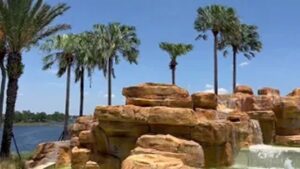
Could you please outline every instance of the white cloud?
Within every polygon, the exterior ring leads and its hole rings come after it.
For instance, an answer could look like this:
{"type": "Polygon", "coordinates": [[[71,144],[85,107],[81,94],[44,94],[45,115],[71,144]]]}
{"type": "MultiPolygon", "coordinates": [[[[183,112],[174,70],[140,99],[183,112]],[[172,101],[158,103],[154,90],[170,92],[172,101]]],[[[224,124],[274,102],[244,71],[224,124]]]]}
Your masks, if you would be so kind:
{"type": "MultiPolygon", "coordinates": [[[[218,91],[219,94],[228,94],[229,93],[227,89],[223,88],[219,88],[218,91]]],[[[201,92],[208,93],[214,93],[214,89],[210,88],[212,89],[207,89],[201,92]]]]}
{"type": "MultiPolygon", "coordinates": [[[[203,91],[201,92],[208,93],[214,93],[214,86],[210,84],[206,84],[205,87],[206,89],[203,91]]],[[[218,91],[219,94],[228,94],[229,92],[227,89],[223,88],[219,88],[218,91]]]]}
{"type": "MultiPolygon", "coordinates": [[[[104,98],[108,98],[108,94],[106,94],[105,93],[104,98]]],[[[111,97],[114,98],[115,98],[115,95],[113,93],[111,97]]]]}
{"type": "Polygon", "coordinates": [[[205,87],[206,88],[211,89],[209,88],[213,88],[213,85],[209,84],[206,84],[205,87]]]}
{"type": "Polygon", "coordinates": [[[246,61],[239,64],[240,67],[244,67],[250,64],[249,63],[249,62],[246,61]]]}

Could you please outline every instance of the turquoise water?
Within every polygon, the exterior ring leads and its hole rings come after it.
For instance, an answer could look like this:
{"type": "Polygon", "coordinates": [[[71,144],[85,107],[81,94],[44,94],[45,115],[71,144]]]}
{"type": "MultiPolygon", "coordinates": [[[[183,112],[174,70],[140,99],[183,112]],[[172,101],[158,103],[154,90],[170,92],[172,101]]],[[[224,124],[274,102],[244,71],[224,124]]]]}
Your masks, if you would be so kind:
{"type": "MultiPolygon", "coordinates": [[[[32,125],[26,126],[28,125],[22,126],[15,126],[14,129],[14,133],[17,143],[18,147],[21,152],[28,152],[34,150],[39,143],[50,141],[54,141],[58,140],[63,128],[61,124],[50,124],[48,125],[32,125]]],[[[2,129],[1,127],[0,134],[0,140],[1,142],[2,134],[2,129]]],[[[12,146],[12,151],[15,151],[15,147],[13,143],[12,146]]]]}

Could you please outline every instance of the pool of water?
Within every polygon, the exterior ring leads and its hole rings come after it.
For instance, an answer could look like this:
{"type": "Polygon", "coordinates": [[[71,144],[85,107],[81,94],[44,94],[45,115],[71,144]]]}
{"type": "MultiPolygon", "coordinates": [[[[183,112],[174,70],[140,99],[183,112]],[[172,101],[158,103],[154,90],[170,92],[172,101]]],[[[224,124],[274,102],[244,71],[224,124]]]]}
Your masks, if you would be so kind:
{"type": "Polygon", "coordinates": [[[254,145],[246,149],[242,149],[239,153],[235,160],[235,165],[230,168],[235,169],[300,169],[300,147],[298,148],[288,147],[284,147],[265,145],[254,145]]]}

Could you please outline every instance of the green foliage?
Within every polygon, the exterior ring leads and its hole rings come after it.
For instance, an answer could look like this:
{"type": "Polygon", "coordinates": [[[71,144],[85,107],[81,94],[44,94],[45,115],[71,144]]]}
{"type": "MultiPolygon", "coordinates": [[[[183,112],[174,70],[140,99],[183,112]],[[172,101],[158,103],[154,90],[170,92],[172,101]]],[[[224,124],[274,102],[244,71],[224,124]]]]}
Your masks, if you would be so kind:
{"type": "Polygon", "coordinates": [[[94,26],[94,30],[91,32],[93,36],[94,40],[93,40],[97,45],[95,53],[97,57],[96,62],[94,65],[103,68],[104,74],[106,74],[107,70],[108,58],[112,58],[116,64],[118,64],[121,56],[128,62],[137,64],[138,55],[139,53],[138,46],[140,45],[140,41],[137,37],[136,31],[135,27],[131,26],[123,25],[119,23],[111,23],[107,25],[99,24],[94,26]]]}
{"type": "Polygon", "coordinates": [[[224,50],[224,57],[228,53],[226,49],[227,47],[231,47],[235,53],[243,53],[246,58],[250,59],[255,56],[255,52],[259,52],[262,48],[262,43],[260,40],[259,33],[258,35],[257,27],[253,25],[241,24],[237,22],[231,27],[227,28],[227,29],[223,34],[222,38],[220,41],[219,46],[218,44],[219,49],[224,50]]]}
{"type": "Polygon", "coordinates": [[[65,4],[60,4],[53,6],[51,6],[43,2],[43,0],[9,0],[7,1],[0,1],[0,22],[2,30],[5,34],[7,43],[10,51],[19,52],[24,48],[28,48],[32,45],[37,43],[38,41],[55,33],[59,31],[64,30],[70,28],[70,26],[65,24],[61,24],[50,26],[49,25],[54,19],[62,14],[70,8],[65,4]]]}
{"type": "Polygon", "coordinates": [[[55,112],[52,114],[47,114],[44,112],[40,112],[34,113],[28,110],[26,111],[21,111],[23,112],[17,111],[15,113],[15,117],[14,122],[19,123],[36,123],[53,122],[63,122],[64,118],[64,114],[59,112],[55,112]]]}
{"type": "Polygon", "coordinates": [[[221,33],[225,31],[228,27],[232,26],[236,21],[237,19],[234,9],[232,8],[219,5],[210,5],[212,6],[208,6],[204,7],[205,8],[200,7],[197,12],[197,17],[194,24],[194,28],[200,33],[197,38],[197,39],[201,39],[201,38],[205,40],[207,39],[207,34],[205,33],[209,30],[215,34],[221,33]]]}
{"type": "Polygon", "coordinates": [[[171,58],[171,60],[176,60],[177,57],[183,55],[184,55],[193,49],[193,46],[191,44],[187,44],[179,43],[177,44],[173,43],[161,42],[163,43],[159,43],[161,44],[159,45],[161,49],[169,53],[169,54],[171,58]]]}
{"type": "Polygon", "coordinates": [[[78,50],[79,39],[80,39],[77,35],[71,34],[65,34],[63,35],[58,35],[46,40],[46,41],[41,47],[41,49],[47,52],[50,52],[55,51],[55,52],[50,54],[43,59],[44,66],[43,67],[44,70],[50,69],[56,63],[58,67],[57,76],[60,77],[64,74],[69,66],[72,66],[76,64],[76,53],[77,55],[79,48],[78,50]]]}

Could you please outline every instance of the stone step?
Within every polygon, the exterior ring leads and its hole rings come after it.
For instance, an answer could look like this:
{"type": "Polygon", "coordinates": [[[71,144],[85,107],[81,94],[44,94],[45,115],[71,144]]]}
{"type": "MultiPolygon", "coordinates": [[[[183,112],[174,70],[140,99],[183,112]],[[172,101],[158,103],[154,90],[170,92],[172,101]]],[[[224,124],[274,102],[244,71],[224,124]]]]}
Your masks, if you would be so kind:
{"type": "Polygon", "coordinates": [[[300,135],[283,136],[278,136],[278,134],[275,138],[275,143],[278,145],[288,146],[295,147],[300,147],[300,135]]]}

